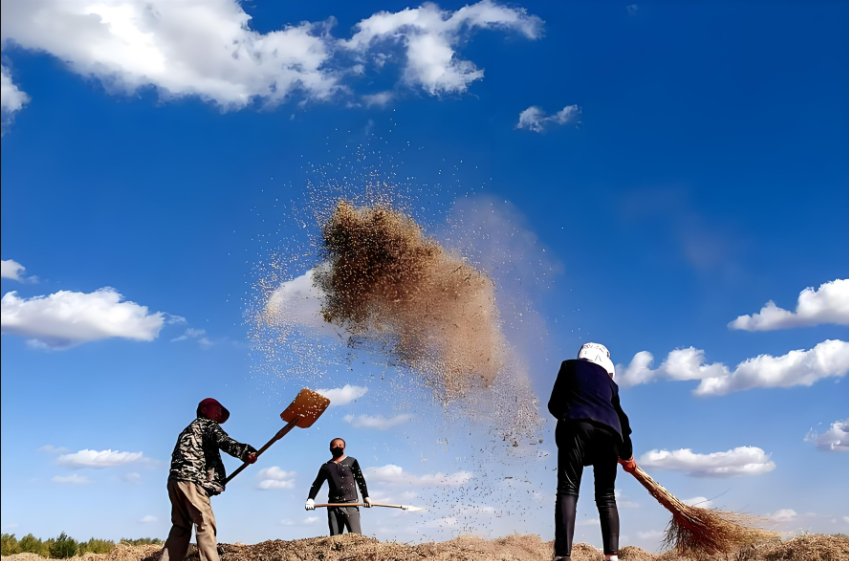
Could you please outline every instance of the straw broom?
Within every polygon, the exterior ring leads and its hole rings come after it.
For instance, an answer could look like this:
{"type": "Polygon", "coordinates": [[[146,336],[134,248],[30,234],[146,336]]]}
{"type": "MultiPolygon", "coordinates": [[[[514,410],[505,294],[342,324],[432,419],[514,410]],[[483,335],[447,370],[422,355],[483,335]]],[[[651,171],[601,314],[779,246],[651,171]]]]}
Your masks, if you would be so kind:
{"type": "Polygon", "coordinates": [[[726,554],[738,548],[747,546],[753,543],[777,538],[779,534],[751,526],[755,518],[735,513],[686,505],[653,479],[638,466],[632,474],[649,492],[662,505],[673,514],[667,528],[664,544],[677,550],[681,553],[689,553],[697,555],[726,554]]]}

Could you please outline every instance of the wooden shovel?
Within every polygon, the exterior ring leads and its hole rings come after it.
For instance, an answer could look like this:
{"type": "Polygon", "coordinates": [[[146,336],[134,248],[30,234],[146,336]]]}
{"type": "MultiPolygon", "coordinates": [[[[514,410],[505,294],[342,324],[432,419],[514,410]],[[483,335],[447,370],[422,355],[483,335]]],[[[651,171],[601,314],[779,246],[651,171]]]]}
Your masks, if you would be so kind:
{"type": "MultiPolygon", "coordinates": [[[[257,458],[276,442],[281,439],[296,426],[303,428],[308,428],[317,420],[330,404],[330,400],[317,392],[305,388],[301,390],[294,401],[280,415],[282,420],[287,423],[276,435],[256,452],[257,458]]],[[[250,464],[245,463],[225,479],[225,484],[230,482],[234,477],[240,473],[250,464]]]]}
{"type": "MultiPolygon", "coordinates": [[[[380,507],[401,509],[407,511],[414,512],[427,510],[423,508],[407,505],[399,505],[375,503],[371,503],[371,507],[380,507]]],[[[330,507],[340,507],[361,506],[365,507],[367,503],[328,503],[324,504],[314,504],[315,508],[330,507]]]]}

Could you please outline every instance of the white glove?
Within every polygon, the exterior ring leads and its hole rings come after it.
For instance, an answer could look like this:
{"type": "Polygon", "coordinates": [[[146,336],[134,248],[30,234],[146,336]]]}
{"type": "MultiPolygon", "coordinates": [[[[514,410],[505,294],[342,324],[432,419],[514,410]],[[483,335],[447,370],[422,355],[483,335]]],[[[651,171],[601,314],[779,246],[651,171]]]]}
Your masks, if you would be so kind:
{"type": "Polygon", "coordinates": [[[372,506],[372,502],[370,498],[369,497],[365,497],[364,499],[365,507],[367,508],[371,508],[372,506]]]}
{"type": "Polygon", "coordinates": [[[305,510],[310,511],[314,511],[315,509],[315,501],[312,499],[308,499],[305,505],[305,510]]]}

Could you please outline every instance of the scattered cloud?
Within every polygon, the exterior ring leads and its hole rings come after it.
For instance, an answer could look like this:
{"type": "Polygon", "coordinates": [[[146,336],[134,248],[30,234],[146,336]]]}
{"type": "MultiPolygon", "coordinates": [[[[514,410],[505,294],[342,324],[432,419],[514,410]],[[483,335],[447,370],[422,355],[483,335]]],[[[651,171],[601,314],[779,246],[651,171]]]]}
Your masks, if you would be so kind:
{"type": "Polygon", "coordinates": [[[6,279],[21,281],[25,280],[23,275],[25,270],[25,267],[19,263],[13,260],[0,260],[0,277],[6,279]]]}
{"type": "Polygon", "coordinates": [[[375,68],[383,67],[393,46],[400,45],[406,56],[402,80],[407,86],[420,87],[431,95],[464,93],[471,83],[483,78],[484,72],[471,61],[460,59],[455,50],[467,40],[471,32],[480,29],[496,29],[504,31],[514,31],[532,40],[541,37],[543,24],[540,18],[529,14],[523,9],[503,6],[489,0],[484,0],[453,12],[442,10],[434,3],[426,3],[415,9],[408,8],[396,13],[385,11],[377,13],[355,25],[355,34],[348,40],[339,41],[339,46],[357,55],[362,61],[372,54],[375,68]]]}
{"type": "Polygon", "coordinates": [[[731,477],[749,475],[761,475],[773,471],[776,465],[761,448],[748,446],[733,449],[726,452],[719,452],[707,454],[701,454],[693,453],[691,449],[681,449],[673,451],[661,450],[653,450],[643,454],[638,463],[643,466],[648,467],[683,472],[695,477],[731,477]]]}
{"type": "Polygon", "coordinates": [[[689,506],[693,506],[707,509],[713,507],[713,502],[705,497],[693,497],[695,498],[681,500],[683,503],[689,506]]]}
{"type": "Polygon", "coordinates": [[[132,472],[124,475],[123,478],[124,481],[131,484],[136,485],[140,484],[142,479],[141,475],[138,473],[132,472]]]}
{"type": "Polygon", "coordinates": [[[519,120],[515,128],[529,130],[533,132],[542,133],[551,125],[563,125],[576,120],[580,113],[580,111],[577,105],[568,105],[558,112],[552,115],[547,116],[544,110],[537,106],[531,106],[520,113],[519,120]]]}
{"type": "Polygon", "coordinates": [[[362,96],[363,104],[367,107],[384,107],[390,103],[394,98],[393,92],[389,91],[386,91],[362,96]]]}
{"type": "Polygon", "coordinates": [[[659,540],[665,538],[665,532],[658,530],[652,530],[650,531],[642,531],[637,533],[638,537],[644,540],[659,540]]]}
{"type": "Polygon", "coordinates": [[[273,466],[259,471],[258,476],[260,480],[258,484],[258,489],[265,490],[272,490],[289,489],[294,488],[295,484],[294,479],[296,472],[288,472],[277,466],[273,466]]]}
{"type": "Polygon", "coordinates": [[[187,328],[183,334],[171,340],[172,343],[190,340],[196,340],[199,346],[204,349],[208,349],[215,345],[215,343],[206,337],[206,329],[187,328]]]}
{"type": "Polygon", "coordinates": [[[849,452],[849,418],[833,422],[828,430],[820,434],[812,429],[805,437],[805,441],[814,443],[817,449],[822,451],[837,452],[849,452]]]}
{"type": "Polygon", "coordinates": [[[600,524],[600,519],[596,518],[591,518],[589,519],[585,519],[578,522],[577,521],[577,526],[596,526],[600,524]]]}
{"type": "Polygon", "coordinates": [[[799,516],[795,510],[791,509],[782,509],[767,515],[767,519],[768,518],[774,521],[783,523],[792,521],[799,516]]]}
{"type": "MultiPolygon", "coordinates": [[[[367,66],[378,72],[402,50],[404,54],[403,84],[434,94],[465,92],[471,82],[483,78],[483,70],[458,55],[457,50],[466,44],[473,31],[487,29],[515,32],[532,40],[541,37],[543,21],[520,8],[509,7],[487,0],[454,11],[442,10],[433,2],[395,12],[382,11],[358,22],[350,39],[338,39],[330,33],[336,21],[332,16],[321,22],[303,22],[264,33],[251,30],[250,17],[237,0],[171,2],[167,0],[152,0],[142,3],[126,0],[115,0],[105,3],[86,3],[46,0],[35,3],[2,3],[2,43],[48,53],[63,61],[70,71],[99,80],[109,93],[128,94],[153,87],[164,100],[193,96],[218,106],[222,111],[239,110],[256,103],[272,107],[293,99],[303,102],[327,102],[339,98],[350,98],[351,88],[343,81],[361,79],[367,66]]],[[[3,111],[18,111],[29,98],[11,82],[7,67],[2,67],[3,111]]]]}
{"type": "Polygon", "coordinates": [[[419,476],[405,472],[402,468],[396,465],[391,464],[381,467],[372,467],[366,468],[365,472],[367,480],[389,484],[399,484],[411,487],[458,487],[468,482],[472,479],[472,473],[464,471],[462,471],[447,475],[440,473],[419,476]]]}
{"type": "Polygon", "coordinates": [[[426,528],[443,528],[455,526],[458,524],[458,519],[455,517],[445,517],[441,518],[427,521],[422,525],[426,528]]]}
{"type": "Polygon", "coordinates": [[[325,389],[317,389],[316,392],[330,399],[330,407],[346,405],[365,395],[368,390],[366,387],[354,386],[347,384],[341,388],[325,389]]]}
{"type": "Polygon", "coordinates": [[[401,414],[387,418],[382,415],[372,416],[364,414],[359,416],[349,415],[344,416],[344,420],[356,428],[371,428],[379,430],[385,430],[408,422],[413,419],[413,415],[409,414],[401,414]]]}
{"type": "Polygon", "coordinates": [[[638,508],[639,504],[630,500],[626,500],[626,496],[622,494],[620,490],[615,490],[614,492],[618,508],[638,508]]]}
{"type": "Polygon", "coordinates": [[[845,523],[849,524],[849,516],[845,516],[842,518],[845,523]]]}
{"type": "Polygon", "coordinates": [[[629,15],[633,17],[637,15],[638,9],[638,5],[634,4],[632,4],[625,7],[629,15]]]}
{"type": "Polygon", "coordinates": [[[671,351],[665,361],[656,369],[651,368],[654,358],[647,350],[637,353],[628,366],[617,365],[616,370],[620,375],[617,380],[622,387],[629,387],[664,379],[677,381],[701,380],[694,393],[701,396],[715,396],[757,388],[786,388],[796,386],[810,386],[822,379],[832,377],[841,378],[849,372],[849,343],[838,340],[826,340],[809,351],[797,350],[782,356],[760,355],[742,362],[733,371],[721,363],[706,364],[704,352],[693,347],[671,351]]]}
{"type": "Polygon", "coordinates": [[[291,519],[285,519],[280,522],[281,525],[286,526],[295,526],[312,525],[317,523],[320,519],[316,516],[310,516],[300,521],[295,521],[291,519]]]}
{"type": "Polygon", "coordinates": [[[158,518],[152,515],[147,515],[138,521],[141,523],[154,523],[158,522],[158,518]]]}
{"type": "MultiPolygon", "coordinates": [[[[30,97],[17,86],[13,81],[8,68],[4,65],[0,65],[0,115],[2,115],[2,125],[4,130],[7,123],[9,123],[16,113],[22,109],[24,105],[30,101],[30,97]]],[[[3,261],[3,269],[2,278],[10,278],[6,276],[6,261],[3,261]]]]}
{"type": "Polygon", "coordinates": [[[122,338],[139,341],[151,341],[157,338],[165,322],[165,316],[162,312],[150,313],[148,308],[129,301],[123,301],[123,296],[111,288],[104,288],[91,293],[60,291],[50,295],[22,298],[15,292],[6,293],[0,302],[0,322],[3,334],[10,334],[28,337],[33,346],[54,350],[64,350],[88,342],[112,338],[122,338]]]}
{"type": "Polygon", "coordinates": [[[76,474],[73,474],[68,476],[54,476],[52,479],[53,482],[59,484],[63,484],[80,485],[93,483],[93,481],[87,477],[83,476],[80,476],[76,474]]]}
{"type": "Polygon", "coordinates": [[[50,454],[61,454],[69,452],[69,449],[64,447],[56,447],[52,445],[46,445],[39,448],[38,451],[44,452],[50,454]]]}
{"type": "Polygon", "coordinates": [[[266,306],[264,318],[272,327],[279,326],[304,328],[305,332],[314,335],[320,335],[345,339],[348,335],[345,331],[338,327],[325,321],[321,312],[321,304],[325,295],[314,283],[315,269],[311,269],[302,275],[284,283],[272,293],[266,306]]]}
{"type": "Polygon", "coordinates": [[[752,315],[742,315],[727,325],[731,330],[760,331],[767,331],[828,324],[849,325],[849,279],[839,279],[820,285],[819,290],[812,287],[805,288],[799,295],[795,312],[779,308],[771,299],[759,312],[752,315]]]}
{"type": "Polygon", "coordinates": [[[64,454],[58,457],[57,462],[60,465],[72,468],[88,468],[101,469],[149,461],[148,459],[144,457],[142,452],[124,452],[109,450],[98,451],[86,449],[70,454],[64,454]]]}

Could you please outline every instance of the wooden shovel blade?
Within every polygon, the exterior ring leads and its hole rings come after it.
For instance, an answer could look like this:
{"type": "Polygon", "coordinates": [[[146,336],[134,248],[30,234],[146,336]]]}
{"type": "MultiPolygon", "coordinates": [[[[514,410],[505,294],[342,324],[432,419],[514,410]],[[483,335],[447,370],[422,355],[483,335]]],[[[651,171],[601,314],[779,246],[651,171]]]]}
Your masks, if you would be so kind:
{"type": "Polygon", "coordinates": [[[296,398],[281,415],[283,421],[289,423],[297,419],[297,426],[301,428],[308,428],[317,420],[330,404],[330,400],[324,396],[314,391],[305,388],[300,391],[296,398]]]}

